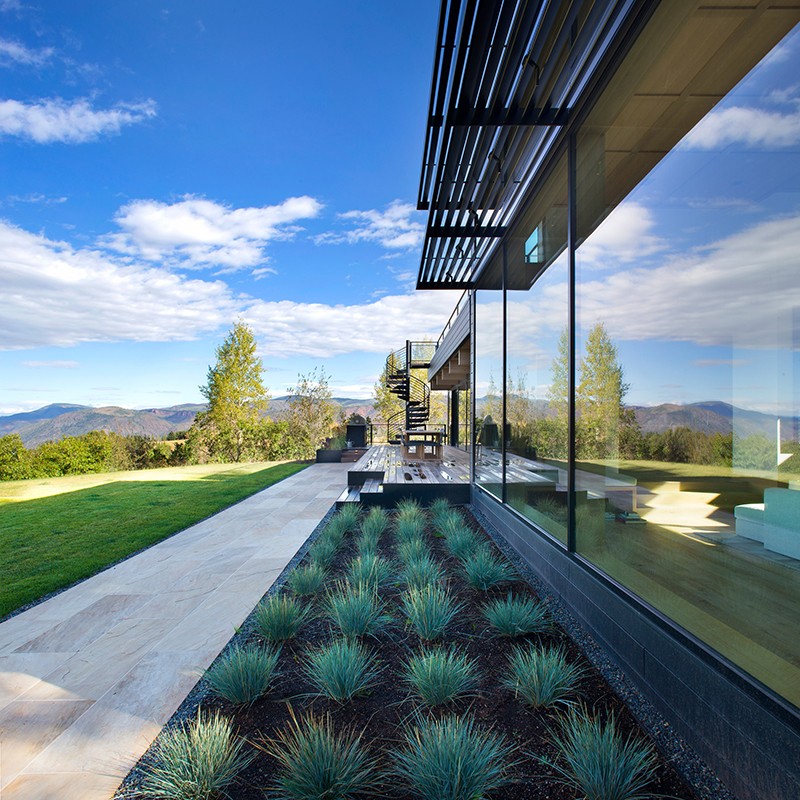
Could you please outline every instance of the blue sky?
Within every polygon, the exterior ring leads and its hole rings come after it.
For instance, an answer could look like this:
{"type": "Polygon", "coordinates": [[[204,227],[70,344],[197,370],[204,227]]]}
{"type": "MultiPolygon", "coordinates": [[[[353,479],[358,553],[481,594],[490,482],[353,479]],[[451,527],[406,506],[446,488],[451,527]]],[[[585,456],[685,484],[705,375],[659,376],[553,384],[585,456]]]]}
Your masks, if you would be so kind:
{"type": "Polygon", "coordinates": [[[413,337],[436,336],[449,315],[453,295],[413,292],[425,217],[414,210],[419,177],[438,5],[427,0],[394,3],[299,1],[291,3],[174,1],[125,3],[0,0],[0,269],[5,298],[0,309],[0,413],[29,410],[51,402],[148,407],[201,401],[198,389],[220,341],[237,317],[247,320],[257,333],[272,395],[282,395],[299,374],[324,364],[337,395],[369,397],[386,353],[413,337]]]}

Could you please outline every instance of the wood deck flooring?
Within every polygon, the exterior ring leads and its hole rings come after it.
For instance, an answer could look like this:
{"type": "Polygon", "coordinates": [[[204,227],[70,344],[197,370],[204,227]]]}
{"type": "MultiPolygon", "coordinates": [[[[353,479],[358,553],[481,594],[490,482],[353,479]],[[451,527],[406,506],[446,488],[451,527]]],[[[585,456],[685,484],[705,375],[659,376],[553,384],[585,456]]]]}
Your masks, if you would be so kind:
{"type": "Polygon", "coordinates": [[[457,448],[444,446],[442,460],[409,460],[404,458],[399,445],[379,444],[371,447],[368,451],[348,472],[348,487],[338,499],[337,503],[360,502],[369,505],[393,506],[400,498],[413,497],[426,504],[439,497],[444,497],[454,504],[462,504],[469,501],[469,454],[457,448]]]}

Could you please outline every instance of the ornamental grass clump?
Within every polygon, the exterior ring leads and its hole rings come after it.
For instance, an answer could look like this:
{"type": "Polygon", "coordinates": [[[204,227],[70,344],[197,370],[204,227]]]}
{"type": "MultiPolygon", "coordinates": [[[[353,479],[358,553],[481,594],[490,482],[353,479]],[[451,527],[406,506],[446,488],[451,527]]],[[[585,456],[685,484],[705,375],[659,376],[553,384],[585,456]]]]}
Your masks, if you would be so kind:
{"type": "Polygon", "coordinates": [[[535,633],[547,632],[551,627],[551,622],[549,614],[542,603],[531,598],[513,598],[510,593],[505,599],[498,599],[487,602],[483,609],[484,616],[491,627],[502,637],[517,637],[535,633]]]}
{"type": "Polygon", "coordinates": [[[397,518],[399,519],[406,518],[416,518],[420,516],[424,518],[425,512],[421,505],[416,500],[410,499],[403,499],[398,502],[395,509],[397,518]]]}
{"type": "Polygon", "coordinates": [[[508,781],[508,773],[513,764],[511,758],[513,750],[500,735],[481,730],[470,718],[445,717],[441,719],[424,719],[406,732],[404,746],[394,754],[394,772],[412,793],[426,800],[479,800],[508,781]]]}
{"type": "Polygon", "coordinates": [[[338,628],[343,636],[350,637],[373,635],[385,626],[391,617],[383,613],[386,605],[379,598],[376,586],[364,583],[352,584],[345,582],[337,582],[335,589],[328,592],[325,603],[325,613],[338,628]]]}
{"type": "Polygon", "coordinates": [[[392,562],[385,558],[374,554],[364,554],[353,559],[350,563],[347,575],[349,582],[355,585],[362,584],[373,587],[376,589],[392,582],[394,578],[394,568],[392,562]]]}
{"type": "Polygon", "coordinates": [[[261,602],[256,608],[254,614],[254,621],[257,632],[270,641],[276,642],[288,640],[294,637],[301,626],[311,616],[311,608],[302,605],[294,598],[284,594],[272,596],[261,602]]]}
{"type": "Polygon", "coordinates": [[[411,541],[423,539],[425,530],[426,522],[424,515],[420,510],[420,515],[415,517],[411,516],[397,519],[395,527],[396,531],[396,539],[399,545],[411,541]]]}
{"type": "Polygon", "coordinates": [[[466,579],[473,588],[484,591],[496,586],[513,578],[513,570],[507,562],[493,555],[487,547],[481,547],[462,561],[462,565],[466,579]]]}
{"type": "Polygon", "coordinates": [[[234,646],[218,659],[204,674],[214,693],[235,705],[249,705],[267,693],[271,685],[279,673],[277,667],[280,654],[280,650],[274,647],[250,646],[234,646]]]}
{"type": "Polygon", "coordinates": [[[656,795],[646,789],[656,776],[657,760],[652,745],[632,734],[626,737],[619,731],[613,713],[605,725],[595,718],[591,718],[584,708],[572,711],[560,720],[559,729],[552,739],[560,757],[554,760],[539,756],[540,761],[557,772],[561,783],[580,793],[587,800],[645,800],[656,795]]]}
{"type": "Polygon", "coordinates": [[[460,512],[455,509],[450,508],[445,512],[434,517],[434,525],[437,531],[446,537],[453,532],[464,527],[465,523],[463,517],[460,512]]]}
{"type": "Polygon", "coordinates": [[[361,643],[353,639],[340,639],[311,651],[308,655],[305,666],[306,675],[317,690],[319,694],[338,702],[343,703],[357,695],[363,694],[374,685],[378,674],[375,658],[361,643]]]}
{"type": "Polygon", "coordinates": [[[431,517],[434,522],[450,512],[452,507],[446,498],[436,498],[430,505],[428,510],[431,517]]]}
{"type": "Polygon", "coordinates": [[[357,503],[348,503],[341,508],[334,516],[329,524],[335,524],[345,534],[355,530],[358,526],[361,513],[361,506],[357,503]]]}
{"type": "Polygon", "coordinates": [[[405,541],[397,545],[397,555],[400,561],[404,564],[423,558],[430,556],[430,548],[423,538],[416,538],[405,541]]]}
{"type": "Polygon", "coordinates": [[[361,523],[361,530],[363,535],[373,537],[377,540],[384,533],[388,526],[389,522],[389,517],[387,512],[383,509],[379,507],[372,507],[361,523]]]}
{"type": "Polygon", "coordinates": [[[323,565],[312,561],[308,564],[294,569],[290,574],[287,580],[287,583],[291,591],[298,596],[309,596],[315,594],[325,582],[327,571],[323,565]]]}
{"type": "Polygon", "coordinates": [[[198,710],[196,717],[178,727],[167,730],[158,739],[154,749],[154,763],[146,768],[142,781],[141,792],[144,797],[162,800],[210,800],[226,792],[238,775],[252,762],[254,755],[244,749],[244,742],[236,738],[232,731],[231,721],[215,713],[211,715],[198,710]]]}
{"type": "Polygon", "coordinates": [[[477,661],[469,659],[465,654],[454,650],[439,649],[424,651],[417,655],[410,657],[403,672],[403,677],[410,685],[414,694],[424,703],[429,706],[436,706],[448,703],[459,697],[474,691],[478,684],[477,661]]]}
{"type": "Polygon", "coordinates": [[[421,639],[431,641],[443,636],[448,626],[459,611],[463,608],[463,604],[456,602],[446,590],[437,584],[432,584],[417,588],[410,588],[405,592],[401,601],[401,607],[409,622],[421,639]]]}
{"type": "Polygon", "coordinates": [[[529,648],[516,648],[509,658],[508,665],[508,674],[502,684],[534,708],[551,707],[555,705],[571,706],[581,680],[585,673],[579,665],[570,662],[562,649],[557,647],[540,648],[533,646],[529,648]]]}
{"type": "Polygon", "coordinates": [[[370,534],[362,533],[356,540],[356,550],[360,556],[376,556],[378,551],[379,537],[370,534]]]}
{"type": "Polygon", "coordinates": [[[293,714],[288,728],[277,733],[274,739],[260,742],[257,746],[278,761],[279,774],[272,788],[280,797],[290,800],[348,800],[357,794],[374,794],[381,777],[376,762],[362,745],[362,735],[347,729],[338,733],[334,731],[330,716],[318,717],[311,714],[299,720],[293,714]]]}
{"type": "Polygon", "coordinates": [[[327,569],[332,563],[342,543],[342,538],[338,533],[330,532],[326,529],[317,539],[312,545],[309,552],[310,563],[322,568],[327,569]]]}
{"type": "Polygon", "coordinates": [[[476,532],[459,522],[458,526],[454,526],[450,529],[444,531],[446,540],[446,546],[452,555],[462,561],[472,556],[477,551],[486,546],[476,532]]]}
{"type": "Polygon", "coordinates": [[[401,574],[402,580],[409,588],[418,589],[431,585],[435,585],[441,582],[445,576],[445,572],[440,563],[428,555],[424,555],[408,561],[403,568],[401,574]]]}

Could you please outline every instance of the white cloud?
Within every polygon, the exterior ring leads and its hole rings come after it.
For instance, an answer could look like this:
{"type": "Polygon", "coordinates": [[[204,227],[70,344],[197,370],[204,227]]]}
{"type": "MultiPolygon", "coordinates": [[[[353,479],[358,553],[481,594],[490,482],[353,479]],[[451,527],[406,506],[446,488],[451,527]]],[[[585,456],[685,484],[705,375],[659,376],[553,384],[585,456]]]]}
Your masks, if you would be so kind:
{"type": "Polygon", "coordinates": [[[269,267],[262,267],[257,269],[252,270],[251,274],[255,280],[260,280],[265,278],[269,275],[276,275],[279,273],[276,269],[269,267]]]}
{"type": "Polygon", "coordinates": [[[50,47],[37,49],[32,49],[19,42],[12,40],[0,38],[0,65],[13,64],[19,64],[27,66],[40,66],[50,59],[54,53],[54,49],[50,47]]]}
{"type": "Polygon", "coordinates": [[[578,250],[578,261],[580,269],[589,269],[613,267],[620,261],[625,263],[632,262],[655,253],[664,248],[665,243],[652,233],[655,223],[651,212],[641,204],[634,202],[629,202],[617,207],[597,228],[578,250]]]}
{"type": "Polygon", "coordinates": [[[800,341],[800,316],[797,297],[797,254],[800,250],[800,215],[761,223],[714,243],[696,252],[673,258],[655,269],[639,268],[619,271],[603,279],[581,284],[580,290],[581,326],[588,328],[595,322],[604,321],[613,338],[633,340],[656,339],[693,342],[698,344],[763,348],[797,346],[800,341]]]}
{"type": "Polygon", "coordinates": [[[114,219],[125,232],[104,237],[103,244],[111,249],[147,260],[177,264],[184,267],[203,267],[216,266],[233,269],[257,266],[265,261],[264,246],[271,240],[291,238],[298,230],[294,223],[302,219],[315,217],[323,207],[316,199],[306,196],[288,198],[278,205],[258,207],[232,208],[203,198],[189,196],[172,204],[148,200],[137,200],[122,207],[114,219]]]}
{"type": "Polygon", "coordinates": [[[51,361],[23,361],[22,366],[30,368],[46,368],[69,369],[75,369],[79,367],[79,362],[67,360],[55,360],[51,361]]]}
{"type": "Polygon", "coordinates": [[[226,325],[241,311],[242,301],[233,297],[227,285],[220,281],[190,280],[160,268],[142,265],[117,263],[94,249],[81,249],[28,232],[0,220],[0,283],[3,287],[3,301],[0,305],[0,350],[10,350],[44,346],[69,346],[92,341],[157,341],[188,340],[226,325]]]}
{"type": "Polygon", "coordinates": [[[37,204],[46,205],[61,204],[68,201],[68,197],[64,196],[50,197],[40,193],[30,193],[26,195],[11,195],[6,198],[6,203],[12,205],[21,203],[28,204],[37,204]]]}
{"type": "Polygon", "coordinates": [[[374,302],[358,305],[332,305],[287,301],[256,301],[244,315],[247,322],[252,325],[266,351],[275,356],[299,356],[328,357],[353,352],[388,353],[401,347],[408,340],[437,339],[461,293],[450,291],[431,291],[382,297],[374,302]]]}
{"type": "Polygon", "coordinates": [[[156,106],[152,100],[134,104],[119,104],[112,108],[103,110],[94,110],[86,98],[69,102],[59,97],[28,104],[15,100],[0,100],[0,135],[14,136],[40,143],[62,142],[67,143],[81,143],[93,140],[105,134],[118,134],[124,126],[141,122],[156,115],[156,106]]]}
{"type": "Polygon", "coordinates": [[[750,147],[777,148],[793,146],[800,143],[800,110],[786,114],[749,107],[740,107],[735,106],[710,113],[697,124],[684,138],[681,143],[682,148],[710,150],[733,144],[740,144],[750,147]]]}
{"type": "Polygon", "coordinates": [[[395,200],[384,211],[374,210],[353,210],[338,215],[341,219],[355,224],[354,228],[341,232],[327,232],[314,237],[316,244],[335,244],[346,243],[353,244],[366,241],[375,242],[388,249],[401,250],[419,247],[423,242],[425,227],[422,221],[423,215],[410,204],[395,200]]]}

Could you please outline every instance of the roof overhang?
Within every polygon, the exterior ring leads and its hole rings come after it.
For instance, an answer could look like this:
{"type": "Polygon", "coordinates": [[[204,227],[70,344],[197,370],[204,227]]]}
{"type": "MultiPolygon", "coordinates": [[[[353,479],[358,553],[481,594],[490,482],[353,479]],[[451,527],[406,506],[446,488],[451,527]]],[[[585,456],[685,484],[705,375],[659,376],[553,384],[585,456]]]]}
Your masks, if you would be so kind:
{"type": "Polygon", "coordinates": [[[596,60],[623,8],[638,4],[638,0],[551,2],[544,0],[442,0],[440,13],[418,205],[429,213],[417,285],[418,289],[473,288],[482,266],[503,238],[547,151],[552,147],[570,118],[574,96],[585,72],[596,60]]]}

